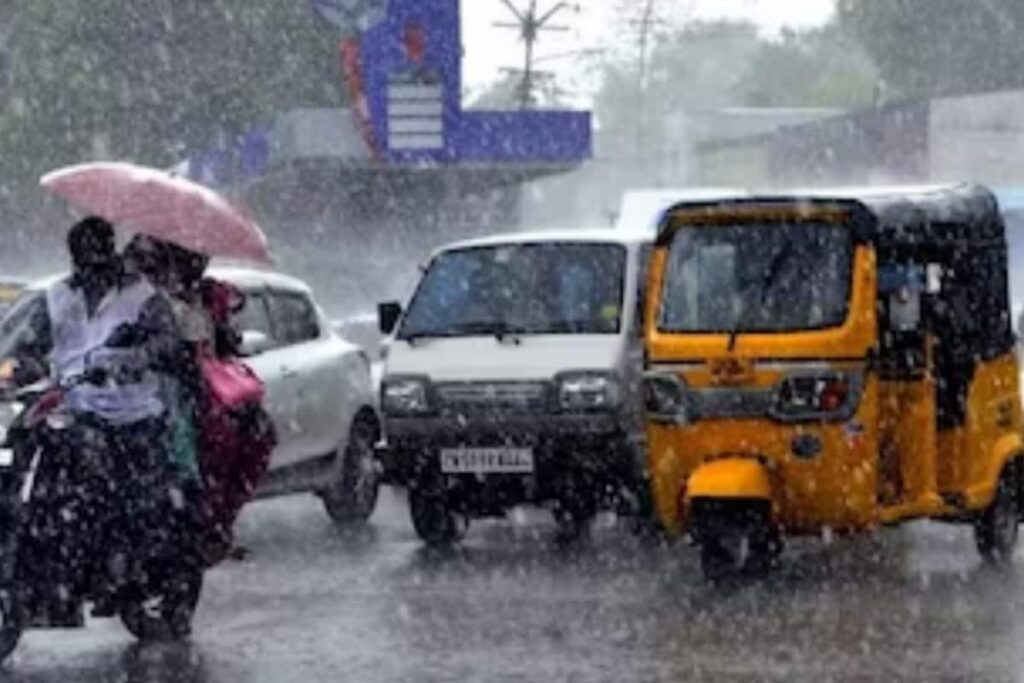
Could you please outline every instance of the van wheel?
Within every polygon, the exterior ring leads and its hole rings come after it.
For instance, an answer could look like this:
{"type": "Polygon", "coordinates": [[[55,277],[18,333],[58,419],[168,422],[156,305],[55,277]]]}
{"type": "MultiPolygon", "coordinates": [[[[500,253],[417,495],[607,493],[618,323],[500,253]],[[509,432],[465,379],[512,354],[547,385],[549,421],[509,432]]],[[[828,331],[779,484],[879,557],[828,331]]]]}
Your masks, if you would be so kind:
{"type": "Polygon", "coordinates": [[[697,540],[700,546],[702,571],[706,580],[713,583],[721,583],[743,579],[760,579],[766,577],[772,567],[780,545],[774,538],[766,506],[759,504],[728,504],[713,501],[702,503],[694,502],[694,520],[697,540]]]}
{"type": "Polygon", "coordinates": [[[375,418],[361,413],[354,421],[345,451],[338,454],[341,458],[340,469],[335,481],[320,493],[323,503],[328,514],[336,524],[344,526],[365,523],[375,511],[380,485],[380,478],[376,462],[375,445],[379,437],[379,429],[375,418]]]}
{"type": "Polygon", "coordinates": [[[1015,460],[1005,467],[1000,477],[994,499],[975,524],[975,537],[979,552],[986,563],[996,566],[1005,566],[1011,564],[1019,533],[1019,523],[1021,511],[1020,490],[1020,460],[1015,460]]]}
{"type": "Polygon", "coordinates": [[[417,534],[428,546],[444,546],[456,543],[464,537],[469,525],[468,517],[452,509],[444,488],[443,480],[423,482],[414,481],[409,490],[409,506],[412,523],[417,534]]]}
{"type": "Polygon", "coordinates": [[[563,474],[556,488],[557,494],[552,511],[557,530],[558,541],[567,542],[575,541],[588,536],[599,507],[596,488],[599,484],[588,479],[583,472],[568,472],[563,474]]]}
{"type": "Polygon", "coordinates": [[[552,511],[557,530],[557,539],[561,542],[571,542],[583,539],[589,535],[595,515],[593,511],[582,507],[569,505],[557,502],[552,511]]]}

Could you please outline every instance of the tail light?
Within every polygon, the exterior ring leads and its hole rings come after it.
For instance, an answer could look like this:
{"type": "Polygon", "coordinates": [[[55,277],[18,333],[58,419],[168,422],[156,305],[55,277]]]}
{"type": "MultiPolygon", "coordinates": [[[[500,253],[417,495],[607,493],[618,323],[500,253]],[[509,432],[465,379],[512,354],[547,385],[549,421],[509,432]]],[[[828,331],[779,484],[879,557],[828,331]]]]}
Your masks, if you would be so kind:
{"type": "Polygon", "coordinates": [[[799,375],[786,378],[778,389],[775,409],[776,417],[780,419],[798,420],[811,419],[847,419],[855,413],[860,400],[860,380],[858,375],[851,373],[824,373],[822,374],[799,375]]]}

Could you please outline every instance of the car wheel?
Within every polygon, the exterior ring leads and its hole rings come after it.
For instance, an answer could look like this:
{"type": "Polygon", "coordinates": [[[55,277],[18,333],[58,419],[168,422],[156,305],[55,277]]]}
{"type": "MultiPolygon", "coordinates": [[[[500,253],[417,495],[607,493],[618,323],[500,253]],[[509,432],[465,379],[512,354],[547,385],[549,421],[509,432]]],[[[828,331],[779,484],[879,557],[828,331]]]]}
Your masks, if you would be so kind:
{"type": "Polygon", "coordinates": [[[1020,461],[1015,461],[1005,467],[998,483],[994,499],[975,524],[975,537],[979,552],[986,563],[997,566],[1010,565],[1019,536],[1020,506],[1020,461]]]}
{"type": "Polygon", "coordinates": [[[201,594],[203,579],[202,569],[189,569],[181,572],[161,594],[146,596],[141,592],[122,601],[120,613],[121,621],[127,630],[137,639],[144,642],[172,640],[187,637],[191,632],[191,622],[201,594]]]}
{"type": "Polygon", "coordinates": [[[412,522],[417,535],[429,546],[443,546],[455,543],[462,539],[468,529],[469,523],[468,517],[452,509],[442,484],[438,482],[421,483],[415,481],[409,490],[409,506],[412,522]]]}
{"type": "Polygon", "coordinates": [[[375,446],[379,436],[379,428],[374,418],[361,415],[354,421],[345,451],[341,455],[341,466],[334,482],[320,494],[328,514],[338,525],[350,525],[363,523],[368,520],[375,510],[380,484],[380,478],[376,461],[375,446]]]}

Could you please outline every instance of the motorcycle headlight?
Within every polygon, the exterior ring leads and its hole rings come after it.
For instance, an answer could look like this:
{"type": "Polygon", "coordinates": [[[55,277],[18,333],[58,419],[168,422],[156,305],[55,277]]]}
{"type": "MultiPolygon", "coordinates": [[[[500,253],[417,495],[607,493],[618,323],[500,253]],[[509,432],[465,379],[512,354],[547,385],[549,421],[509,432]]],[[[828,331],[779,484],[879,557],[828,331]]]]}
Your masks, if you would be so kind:
{"type": "Polygon", "coordinates": [[[428,383],[425,378],[413,377],[393,377],[384,379],[381,390],[381,403],[384,413],[390,415],[414,415],[428,413],[430,409],[428,383]]]}
{"type": "Polygon", "coordinates": [[[574,372],[559,376],[557,383],[557,394],[558,406],[561,410],[570,412],[611,410],[620,406],[622,399],[622,388],[617,378],[607,373],[587,372],[574,372]]]}

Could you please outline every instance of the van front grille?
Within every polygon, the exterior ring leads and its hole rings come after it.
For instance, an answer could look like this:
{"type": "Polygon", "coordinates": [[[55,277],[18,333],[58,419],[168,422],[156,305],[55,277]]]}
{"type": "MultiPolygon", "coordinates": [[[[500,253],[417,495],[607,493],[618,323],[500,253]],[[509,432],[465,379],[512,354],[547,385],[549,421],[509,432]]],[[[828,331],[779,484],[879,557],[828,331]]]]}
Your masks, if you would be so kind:
{"type": "Polygon", "coordinates": [[[539,382],[471,382],[467,383],[444,383],[436,386],[437,398],[443,412],[512,412],[525,413],[544,412],[547,407],[547,384],[539,382]]]}

